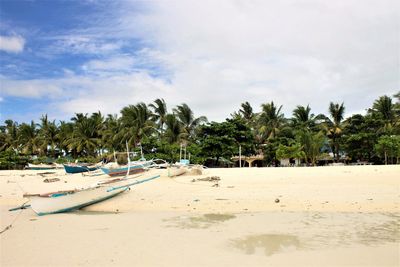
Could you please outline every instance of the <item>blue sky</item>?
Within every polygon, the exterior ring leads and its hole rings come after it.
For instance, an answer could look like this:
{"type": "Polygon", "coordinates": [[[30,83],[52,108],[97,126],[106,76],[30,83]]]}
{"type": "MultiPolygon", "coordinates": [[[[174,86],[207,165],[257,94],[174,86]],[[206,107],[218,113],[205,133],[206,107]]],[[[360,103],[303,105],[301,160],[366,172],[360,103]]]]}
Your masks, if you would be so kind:
{"type": "Polygon", "coordinates": [[[10,118],[20,122],[34,120],[47,113],[51,119],[68,120],[77,112],[91,113],[99,110],[103,113],[118,113],[124,106],[141,102],[149,103],[158,98],[165,98],[171,110],[177,104],[188,103],[197,116],[206,115],[211,120],[222,120],[238,109],[242,102],[249,101],[258,112],[262,103],[273,101],[282,107],[288,117],[296,105],[310,105],[314,113],[326,113],[330,101],[345,103],[347,115],[364,111],[381,95],[392,95],[400,90],[399,73],[399,14],[400,6],[398,1],[349,0],[335,1],[302,0],[296,1],[243,1],[239,0],[199,1],[158,0],[150,1],[116,1],[96,0],[76,1],[48,0],[0,0],[0,122],[10,118]]]}

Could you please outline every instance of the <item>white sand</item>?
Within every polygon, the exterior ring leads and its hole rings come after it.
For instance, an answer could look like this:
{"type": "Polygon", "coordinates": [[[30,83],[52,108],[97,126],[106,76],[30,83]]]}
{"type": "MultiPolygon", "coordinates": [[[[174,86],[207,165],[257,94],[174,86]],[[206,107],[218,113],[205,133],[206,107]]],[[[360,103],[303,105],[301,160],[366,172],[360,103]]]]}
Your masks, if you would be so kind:
{"type": "Polygon", "coordinates": [[[86,211],[38,217],[30,210],[7,212],[8,208],[23,204],[27,199],[21,198],[24,192],[37,193],[85,187],[107,176],[85,177],[80,174],[67,175],[60,171],[55,174],[38,176],[42,171],[0,171],[0,186],[1,230],[12,223],[11,229],[1,234],[1,266],[72,266],[83,265],[152,266],[156,265],[167,266],[279,266],[355,266],[399,266],[400,216],[400,166],[357,166],[347,167],[208,169],[204,175],[167,178],[165,170],[155,170],[163,175],[159,179],[135,186],[129,191],[112,199],[85,208],[86,211]],[[217,188],[213,182],[191,180],[218,175],[221,179],[217,188]],[[43,183],[44,178],[56,178],[61,180],[53,183],[43,183]],[[123,213],[103,213],[118,211],[123,213]]]}

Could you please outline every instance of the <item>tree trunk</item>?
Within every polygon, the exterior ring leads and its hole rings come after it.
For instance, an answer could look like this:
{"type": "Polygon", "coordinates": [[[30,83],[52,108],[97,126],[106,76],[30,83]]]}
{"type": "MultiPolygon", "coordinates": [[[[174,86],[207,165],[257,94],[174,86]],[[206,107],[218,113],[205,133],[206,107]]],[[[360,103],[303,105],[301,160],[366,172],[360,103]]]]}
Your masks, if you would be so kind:
{"type": "Polygon", "coordinates": [[[385,160],[385,165],[387,165],[387,153],[385,150],[384,154],[385,160]]]}
{"type": "Polygon", "coordinates": [[[215,162],[217,168],[219,165],[218,166],[219,160],[219,155],[216,159],[216,164],[215,162]]]}

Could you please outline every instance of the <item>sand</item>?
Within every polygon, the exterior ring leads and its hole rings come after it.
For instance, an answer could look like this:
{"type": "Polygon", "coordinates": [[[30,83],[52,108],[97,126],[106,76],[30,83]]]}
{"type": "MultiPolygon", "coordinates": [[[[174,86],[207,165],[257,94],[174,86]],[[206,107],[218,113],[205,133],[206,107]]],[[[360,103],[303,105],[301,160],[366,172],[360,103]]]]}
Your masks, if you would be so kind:
{"type": "Polygon", "coordinates": [[[22,197],[22,193],[39,193],[85,187],[108,177],[104,176],[87,177],[80,174],[66,175],[61,169],[51,174],[39,174],[45,171],[0,171],[0,195],[1,231],[9,225],[13,226],[1,234],[1,266],[178,266],[400,266],[400,165],[394,166],[344,166],[301,168],[259,168],[207,169],[201,176],[183,176],[168,178],[166,170],[155,170],[145,175],[161,174],[161,178],[135,186],[130,190],[116,197],[75,212],[43,216],[38,216],[30,209],[8,212],[9,208],[20,205],[28,200],[22,197]],[[219,176],[218,185],[203,178],[219,176]],[[44,183],[43,179],[61,179],[52,183],[44,183]]]}

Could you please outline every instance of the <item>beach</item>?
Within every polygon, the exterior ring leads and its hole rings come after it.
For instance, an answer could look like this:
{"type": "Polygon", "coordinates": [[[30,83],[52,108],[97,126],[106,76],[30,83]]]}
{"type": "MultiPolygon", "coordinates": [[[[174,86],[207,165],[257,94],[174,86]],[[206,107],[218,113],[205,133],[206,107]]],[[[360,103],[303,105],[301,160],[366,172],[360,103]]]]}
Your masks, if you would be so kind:
{"type": "Polygon", "coordinates": [[[400,165],[378,166],[362,166],[204,169],[203,174],[168,177],[167,170],[151,170],[148,174],[160,174],[161,178],[145,183],[132,186],[130,190],[110,199],[75,212],[38,216],[30,209],[9,212],[8,209],[21,205],[27,201],[22,193],[39,193],[87,187],[107,176],[86,176],[81,174],[67,175],[63,170],[51,171],[0,171],[0,190],[1,230],[12,224],[1,236],[1,266],[263,266],[400,266],[400,252],[400,165]],[[42,181],[58,177],[56,182],[46,183],[42,181]],[[219,177],[218,182],[211,177],[219,177]]]}

